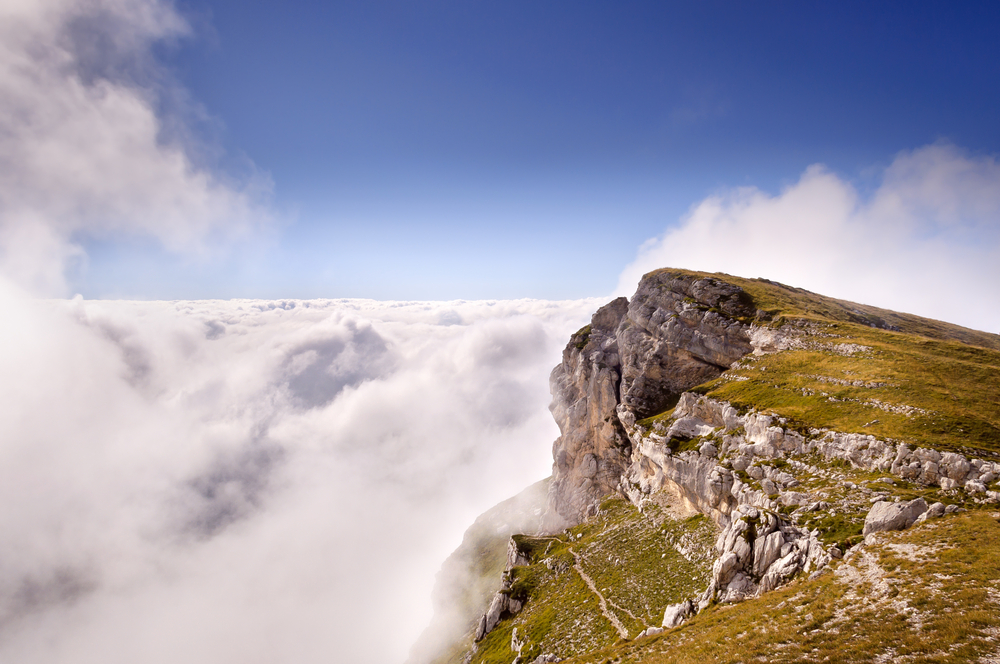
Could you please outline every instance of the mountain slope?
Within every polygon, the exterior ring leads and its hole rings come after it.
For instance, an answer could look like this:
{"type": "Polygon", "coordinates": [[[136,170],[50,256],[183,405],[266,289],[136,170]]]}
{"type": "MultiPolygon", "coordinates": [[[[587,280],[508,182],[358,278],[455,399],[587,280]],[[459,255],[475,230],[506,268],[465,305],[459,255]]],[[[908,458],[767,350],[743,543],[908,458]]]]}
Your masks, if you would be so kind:
{"type": "Polygon", "coordinates": [[[506,542],[506,566],[490,605],[457,642],[443,661],[489,662],[620,661],[866,661],[994,661],[1000,608],[1000,574],[996,558],[1000,495],[1000,336],[830,298],[771,282],[677,270],[661,270],[645,275],[631,301],[620,298],[597,310],[590,325],[573,335],[552,375],[553,415],[560,426],[546,508],[576,526],[557,532],[539,530],[506,542]]]}

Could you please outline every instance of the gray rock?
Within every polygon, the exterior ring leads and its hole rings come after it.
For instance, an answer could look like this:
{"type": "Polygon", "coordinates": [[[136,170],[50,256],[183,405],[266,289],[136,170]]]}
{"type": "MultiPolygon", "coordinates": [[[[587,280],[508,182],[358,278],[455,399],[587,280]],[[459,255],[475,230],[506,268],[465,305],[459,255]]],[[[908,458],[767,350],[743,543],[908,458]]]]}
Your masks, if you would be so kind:
{"type": "Polygon", "coordinates": [[[781,532],[776,531],[762,538],[757,539],[754,545],[753,568],[753,575],[759,578],[764,576],[767,570],[779,556],[785,541],[781,532]]]}
{"type": "Polygon", "coordinates": [[[722,587],[727,585],[740,568],[740,562],[738,557],[732,550],[724,553],[715,562],[713,566],[713,581],[717,587],[722,587]]]}
{"type": "Polygon", "coordinates": [[[615,331],[627,312],[627,299],[618,298],[598,310],[592,318],[591,325],[572,336],[563,353],[562,362],[551,372],[550,383],[553,399],[550,409],[562,433],[553,445],[553,479],[550,485],[550,505],[560,515],[572,523],[577,523],[590,505],[615,489],[620,478],[628,463],[630,443],[616,412],[621,368],[615,331]]]}
{"type": "Polygon", "coordinates": [[[689,599],[682,602],[669,606],[665,609],[662,625],[663,628],[668,629],[679,625],[694,613],[694,605],[689,599]]]}
{"type": "MultiPolygon", "coordinates": [[[[631,302],[620,297],[596,311],[590,325],[572,336],[549,380],[554,402],[549,406],[562,433],[553,446],[554,460],[550,504],[557,513],[571,522],[579,522],[591,504],[616,489],[632,454],[632,443],[626,430],[634,427],[636,421],[665,410],[690,388],[716,376],[750,351],[749,327],[734,318],[757,314],[743,290],[720,280],[664,271],[644,276],[631,302]]],[[[717,424],[701,420],[686,422],[676,421],[673,435],[707,435],[717,424]]],[[[704,456],[713,457],[719,452],[713,444],[701,448],[704,456]]]]}
{"type": "Polygon", "coordinates": [[[863,530],[865,536],[875,532],[905,529],[914,523],[918,517],[928,509],[925,501],[921,497],[911,501],[894,503],[880,501],[874,504],[866,518],[863,530]]]}
{"type": "Polygon", "coordinates": [[[767,592],[772,590],[793,576],[801,567],[800,553],[796,550],[792,550],[772,564],[761,579],[760,586],[760,592],[767,592]]]}
{"type": "Polygon", "coordinates": [[[749,577],[742,572],[737,572],[724,591],[720,600],[725,603],[731,603],[740,602],[756,593],[757,587],[749,577]]]}
{"type": "Polygon", "coordinates": [[[986,492],[986,488],[984,484],[977,480],[971,480],[966,482],[964,487],[967,492],[980,494],[986,492]]]}
{"type": "Polygon", "coordinates": [[[561,661],[557,656],[550,654],[543,654],[532,660],[531,664],[548,664],[557,663],[561,661]]]}
{"type": "Polygon", "coordinates": [[[928,507],[927,511],[920,515],[915,522],[918,524],[923,522],[930,518],[937,518],[944,515],[946,508],[944,504],[939,502],[935,502],[928,507]]]}
{"type": "Polygon", "coordinates": [[[738,287],[713,278],[702,278],[666,271],[645,275],[629,304],[627,316],[618,329],[617,337],[622,359],[621,403],[641,418],[661,412],[684,391],[719,375],[723,369],[750,352],[749,327],[735,320],[735,316],[754,316],[755,310],[747,304],[744,292],[738,287]]]}

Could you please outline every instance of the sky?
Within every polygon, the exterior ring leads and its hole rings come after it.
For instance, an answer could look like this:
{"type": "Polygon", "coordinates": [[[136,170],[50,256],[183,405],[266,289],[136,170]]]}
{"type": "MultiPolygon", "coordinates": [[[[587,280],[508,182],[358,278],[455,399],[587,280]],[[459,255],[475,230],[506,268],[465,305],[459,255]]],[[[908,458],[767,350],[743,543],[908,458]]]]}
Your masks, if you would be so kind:
{"type": "MultiPolygon", "coordinates": [[[[746,186],[775,196],[818,163],[868,196],[898,154],[945,141],[977,159],[1000,151],[998,9],[994,3],[842,3],[821,7],[797,3],[321,2],[215,2],[27,0],[9,4],[8,23],[14,27],[19,8],[49,7],[34,39],[65,49],[60,55],[32,53],[29,67],[47,72],[47,81],[8,78],[5,116],[23,144],[6,148],[8,169],[21,169],[19,155],[43,142],[51,155],[80,149],[70,174],[109,177],[144,143],[146,162],[133,164],[132,185],[113,192],[105,183],[87,183],[102,196],[126,199],[96,210],[92,191],[76,191],[87,219],[59,231],[71,255],[57,292],[95,298],[366,297],[380,299],[576,298],[611,293],[641,244],[677,226],[699,200],[746,186]],[[151,117],[96,127],[125,110],[91,99],[85,111],[69,89],[76,83],[91,96],[110,89],[145,106],[151,117]],[[55,131],[25,117],[26,108],[44,109],[48,122],[73,113],[74,121],[55,131]],[[143,187],[168,183],[197,190],[157,197],[143,187]],[[100,158],[73,129],[103,138],[100,158]]],[[[44,163],[32,175],[53,187],[52,171],[67,167],[44,163]]]]}
{"type": "Polygon", "coordinates": [[[0,5],[0,508],[0,662],[399,663],[430,618],[433,576],[477,514],[549,474],[556,427],[548,412],[548,375],[569,335],[615,294],[630,296],[644,271],[668,266],[764,277],[827,294],[1000,333],[1000,41],[1000,8],[994,3],[734,3],[538,2],[301,3],[156,0],[9,0],[0,5]]]}

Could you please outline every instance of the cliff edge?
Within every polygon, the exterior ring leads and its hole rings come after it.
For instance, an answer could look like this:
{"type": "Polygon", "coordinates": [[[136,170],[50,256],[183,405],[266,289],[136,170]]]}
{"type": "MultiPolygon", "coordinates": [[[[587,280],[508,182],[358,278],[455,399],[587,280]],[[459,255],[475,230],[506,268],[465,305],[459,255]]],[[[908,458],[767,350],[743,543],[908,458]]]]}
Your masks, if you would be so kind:
{"type": "Polygon", "coordinates": [[[552,412],[561,432],[553,447],[553,472],[543,503],[532,508],[547,524],[487,543],[494,577],[492,598],[483,584],[476,598],[479,616],[463,616],[464,634],[430,662],[480,663],[778,661],[994,661],[1000,658],[1000,441],[1000,336],[825,296],[765,280],[665,269],[645,275],[632,299],[618,298],[596,311],[590,324],[572,336],[551,376],[552,412]]]}

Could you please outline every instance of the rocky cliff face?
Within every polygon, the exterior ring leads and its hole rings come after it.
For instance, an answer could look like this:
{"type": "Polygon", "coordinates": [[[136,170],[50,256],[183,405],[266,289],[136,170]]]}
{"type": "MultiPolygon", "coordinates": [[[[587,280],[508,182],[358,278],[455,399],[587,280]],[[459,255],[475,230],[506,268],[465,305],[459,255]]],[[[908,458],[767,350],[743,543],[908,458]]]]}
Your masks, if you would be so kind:
{"type": "Polygon", "coordinates": [[[533,534],[489,539],[494,576],[492,597],[477,593],[478,619],[463,614],[465,634],[439,662],[541,664],[598,652],[623,662],[675,661],[674,655],[697,641],[714,660],[853,661],[891,661],[902,651],[949,653],[942,661],[994,661],[1000,638],[1000,557],[1000,497],[1000,337],[834,299],[766,281],[661,269],[644,277],[631,301],[619,297],[596,312],[590,325],[573,335],[551,377],[553,415],[560,426],[545,513],[536,508],[533,534]],[[935,621],[961,604],[987,608],[977,614],[935,621]],[[726,613],[725,605],[751,600],[742,611],[726,613]],[[778,648],[769,634],[780,631],[787,636],[778,648]],[[893,624],[891,637],[871,626],[893,624]]]}
{"type": "Polygon", "coordinates": [[[550,497],[552,508],[565,518],[575,522],[594,509],[595,501],[613,491],[631,460],[631,442],[624,428],[670,407],[684,391],[715,377],[751,350],[749,322],[758,314],[743,289],[715,278],[665,272],[644,277],[631,302],[620,297],[598,310],[589,325],[572,337],[550,379],[553,401],[550,408],[562,434],[553,445],[554,466],[550,497]]]}

